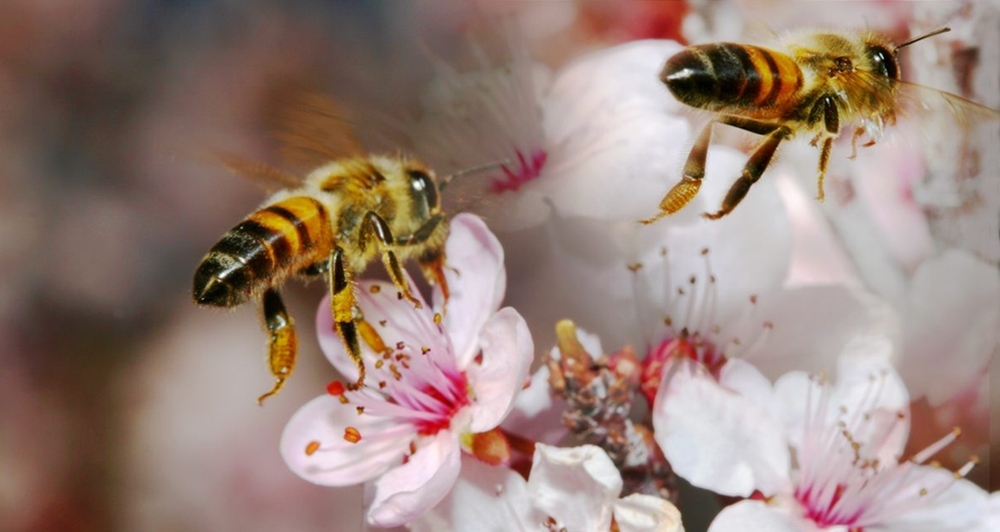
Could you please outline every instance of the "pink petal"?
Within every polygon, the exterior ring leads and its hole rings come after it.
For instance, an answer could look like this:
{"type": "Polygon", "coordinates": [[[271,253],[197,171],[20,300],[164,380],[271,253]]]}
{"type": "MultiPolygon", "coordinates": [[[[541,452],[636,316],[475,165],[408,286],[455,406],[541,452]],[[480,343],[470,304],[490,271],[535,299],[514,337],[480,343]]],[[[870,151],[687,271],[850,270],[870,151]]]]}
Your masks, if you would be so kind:
{"type": "MultiPolygon", "coordinates": [[[[363,281],[358,284],[358,303],[367,322],[373,327],[387,346],[392,347],[401,341],[415,349],[425,346],[436,347],[443,351],[442,337],[433,323],[433,315],[407,274],[416,297],[422,302],[423,308],[417,310],[411,302],[397,298],[398,291],[393,283],[381,281],[363,281]],[[377,292],[371,292],[374,286],[377,292]]],[[[356,380],[358,373],[357,367],[347,352],[340,337],[334,329],[329,303],[330,299],[327,295],[320,303],[316,323],[318,339],[321,349],[334,367],[349,381],[356,380]]],[[[374,364],[377,359],[376,355],[364,341],[360,340],[362,355],[368,365],[374,364]]]]}
{"type": "Polygon", "coordinates": [[[442,430],[430,440],[419,444],[417,452],[411,455],[406,463],[387,472],[375,481],[375,496],[368,513],[369,524],[384,527],[400,526],[413,520],[440,503],[454,485],[460,471],[460,449],[455,435],[449,431],[442,430]]]}
{"type": "Polygon", "coordinates": [[[598,447],[591,445],[569,448],[560,448],[537,444],[527,488],[536,507],[543,513],[554,518],[568,530],[607,530],[611,524],[612,512],[611,503],[617,499],[622,487],[622,480],[619,472],[605,452],[598,447]]]}
{"type": "MultiPolygon", "coordinates": [[[[459,369],[466,368],[479,351],[478,338],[480,330],[494,311],[498,309],[506,291],[506,272],[504,268],[504,252],[498,240],[478,217],[468,214],[459,214],[451,220],[451,230],[446,247],[447,266],[445,273],[449,286],[451,297],[443,313],[445,328],[450,336],[459,369]]],[[[440,290],[434,289],[434,308],[440,309],[443,302],[440,290]]]]}
{"type": "Polygon", "coordinates": [[[633,494],[614,503],[614,518],[621,532],[684,532],[680,513],[677,507],[662,498],[643,494],[633,494]]]}
{"type": "Polygon", "coordinates": [[[289,468],[299,476],[313,483],[330,486],[346,486],[364,482],[381,474],[388,468],[401,462],[411,440],[415,437],[410,427],[397,425],[392,418],[359,415],[353,405],[342,404],[336,396],[320,396],[307,403],[296,412],[284,429],[280,445],[281,453],[289,468]],[[358,443],[350,443],[344,439],[346,427],[354,427],[362,436],[358,443]],[[310,455],[305,450],[315,441],[321,447],[310,455]]]}
{"type": "Polygon", "coordinates": [[[790,458],[783,427],[770,413],[755,406],[742,397],[719,386],[712,377],[701,371],[681,369],[669,380],[663,383],[653,408],[653,422],[655,439],[674,468],[676,473],[692,484],[725,495],[746,497],[758,489],[766,495],[773,494],[789,482],[790,458]]]}
{"type": "Polygon", "coordinates": [[[497,426],[512,409],[515,397],[523,386],[534,357],[534,347],[530,333],[524,320],[515,310],[507,307],[494,314],[483,328],[480,338],[483,354],[481,363],[472,363],[466,371],[475,401],[469,408],[472,418],[468,431],[474,433],[484,432],[497,426]]]}
{"type": "MultiPolygon", "coordinates": [[[[723,509],[712,522],[708,530],[710,532],[817,532],[821,530],[811,521],[793,516],[796,510],[794,506],[780,506],[756,500],[744,500],[723,509]]],[[[847,532],[847,526],[821,529],[827,532],[847,532]]],[[[800,507],[797,511],[801,512],[800,507]]]]}

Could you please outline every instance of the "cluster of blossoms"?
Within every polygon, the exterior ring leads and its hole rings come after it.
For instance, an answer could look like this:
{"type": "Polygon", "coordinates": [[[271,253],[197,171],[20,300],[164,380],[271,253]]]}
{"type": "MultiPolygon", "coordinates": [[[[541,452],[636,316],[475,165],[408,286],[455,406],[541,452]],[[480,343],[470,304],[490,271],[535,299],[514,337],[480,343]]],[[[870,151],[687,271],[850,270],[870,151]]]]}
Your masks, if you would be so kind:
{"type": "MultiPolygon", "coordinates": [[[[1000,516],[1000,500],[964,478],[979,459],[968,454],[949,469],[936,462],[959,439],[960,429],[940,431],[935,441],[909,443],[915,403],[971,405],[969,419],[984,408],[976,396],[998,343],[1000,286],[995,265],[955,248],[919,260],[894,296],[869,293],[866,264],[843,251],[814,207],[803,207],[794,164],[777,165],[732,214],[716,222],[695,216],[716,206],[746,160],[738,150],[714,144],[708,153],[708,176],[698,197],[682,212],[647,228],[635,222],[655,213],[658,200],[680,177],[680,163],[693,140],[691,120],[655,77],[666,58],[682,48],[672,41],[634,41],[581,56],[554,73],[534,62],[514,37],[506,61],[463,73],[439,63],[439,77],[425,95],[426,116],[412,127],[418,154],[443,171],[503,161],[493,173],[451,185],[488,223],[471,214],[454,215],[446,247],[449,300],[435,286],[431,303],[416,308],[381,281],[359,281],[359,309],[388,347],[378,353],[365,346],[366,386],[350,391],[338,381],[297,412],[285,430],[280,449],[291,470],[315,484],[339,486],[367,483],[367,522],[378,527],[409,526],[411,530],[683,531],[677,478],[718,495],[726,504],[707,528],[711,531],[994,531],[1000,516]],[[507,267],[517,276],[507,290],[507,267]]],[[[324,300],[317,321],[322,351],[349,382],[358,372],[335,332],[324,300]]]]}

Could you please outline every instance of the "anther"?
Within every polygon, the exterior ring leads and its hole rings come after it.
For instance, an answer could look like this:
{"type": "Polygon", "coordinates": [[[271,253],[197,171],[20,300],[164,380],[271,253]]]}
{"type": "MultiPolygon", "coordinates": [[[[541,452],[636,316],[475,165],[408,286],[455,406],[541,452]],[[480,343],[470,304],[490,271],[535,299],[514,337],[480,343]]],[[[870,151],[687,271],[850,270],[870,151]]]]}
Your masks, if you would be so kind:
{"type": "Polygon", "coordinates": [[[305,448],[305,454],[308,456],[312,456],[320,447],[320,442],[313,440],[308,443],[305,448]]]}
{"type": "Polygon", "coordinates": [[[360,442],[362,438],[360,432],[354,427],[345,427],[344,439],[350,443],[356,443],[360,442]]]}

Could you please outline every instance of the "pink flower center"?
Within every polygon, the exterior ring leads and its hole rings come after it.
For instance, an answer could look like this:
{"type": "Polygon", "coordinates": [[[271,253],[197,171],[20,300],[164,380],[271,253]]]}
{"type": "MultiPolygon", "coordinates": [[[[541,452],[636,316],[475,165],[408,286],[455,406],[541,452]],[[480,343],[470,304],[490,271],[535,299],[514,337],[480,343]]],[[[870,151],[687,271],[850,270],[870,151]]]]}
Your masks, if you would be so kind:
{"type": "Polygon", "coordinates": [[[892,439],[891,435],[907,417],[905,413],[888,411],[878,407],[882,383],[880,378],[873,378],[864,400],[855,410],[834,406],[829,386],[822,384],[817,401],[811,388],[806,403],[806,420],[801,447],[798,452],[799,472],[794,496],[802,505],[805,516],[821,527],[839,525],[848,526],[851,532],[861,532],[867,527],[878,526],[887,520],[925,507],[960,478],[966,475],[976,462],[975,457],[953,475],[934,476],[919,466],[956,439],[960,433],[957,429],[907,460],[878,459],[879,451],[892,439]],[[833,410],[838,413],[832,420],[828,416],[833,410]]]}
{"type": "Polygon", "coordinates": [[[689,359],[703,365],[717,381],[721,370],[727,361],[725,355],[710,341],[701,337],[698,333],[690,334],[684,328],[678,338],[668,337],[649,353],[643,362],[643,367],[640,389],[652,406],[666,368],[669,363],[685,359],[689,359]]]}
{"type": "Polygon", "coordinates": [[[516,164],[501,166],[505,177],[501,179],[497,179],[492,182],[490,189],[493,193],[499,194],[508,191],[516,191],[523,185],[539,177],[549,155],[543,149],[536,149],[531,152],[529,160],[520,149],[515,151],[518,160],[516,164]]]}
{"type": "Polygon", "coordinates": [[[469,395],[464,391],[468,389],[465,373],[458,373],[450,380],[450,385],[443,391],[433,387],[426,388],[421,395],[423,399],[422,407],[425,412],[433,415],[414,420],[414,425],[420,435],[433,435],[444,429],[449,428],[451,421],[460,410],[470,404],[469,395]]]}

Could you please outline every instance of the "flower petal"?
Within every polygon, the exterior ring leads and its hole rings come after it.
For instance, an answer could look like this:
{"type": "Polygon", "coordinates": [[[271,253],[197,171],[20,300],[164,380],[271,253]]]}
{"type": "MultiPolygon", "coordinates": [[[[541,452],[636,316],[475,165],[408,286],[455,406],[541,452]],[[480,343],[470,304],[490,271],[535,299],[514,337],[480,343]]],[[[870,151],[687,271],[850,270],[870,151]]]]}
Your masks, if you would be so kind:
{"type": "Polygon", "coordinates": [[[515,397],[524,384],[534,357],[534,347],[530,333],[524,320],[515,310],[507,307],[494,314],[481,330],[480,341],[483,350],[482,363],[472,363],[466,370],[475,401],[470,407],[471,422],[468,430],[473,433],[484,432],[497,426],[512,409],[515,397]]]}
{"type": "Polygon", "coordinates": [[[540,443],[558,444],[569,432],[562,422],[562,415],[568,406],[563,399],[553,397],[548,380],[550,375],[548,367],[543,365],[532,375],[530,384],[516,395],[513,407],[502,423],[504,430],[540,443]]]}
{"type": "Polygon", "coordinates": [[[939,467],[923,466],[916,466],[913,475],[920,475],[920,484],[913,489],[929,488],[933,485],[943,485],[952,484],[943,493],[926,501],[921,501],[919,506],[901,516],[887,519],[884,526],[885,530],[899,530],[909,532],[963,532],[971,530],[979,519],[988,513],[989,493],[967,480],[955,478],[952,472],[939,467]]]}
{"type": "Polygon", "coordinates": [[[821,529],[811,521],[793,516],[794,506],[775,505],[756,500],[744,500],[725,508],[718,514],[709,527],[708,532],[818,532],[822,530],[826,532],[847,532],[847,526],[834,526],[821,529]]]}
{"type": "MultiPolygon", "coordinates": [[[[469,214],[459,214],[452,219],[450,233],[446,246],[447,265],[445,272],[451,295],[447,307],[442,311],[444,327],[451,339],[458,367],[467,368],[480,349],[478,341],[480,330],[494,312],[498,309],[506,291],[506,272],[504,268],[504,252],[499,242],[480,218],[469,214]]],[[[433,297],[435,309],[442,309],[443,299],[440,289],[435,288],[433,297]]]]}
{"type": "Polygon", "coordinates": [[[904,360],[900,367],[900,371],[915,399],[926,394],[932,405],[939,405],[970,385],[988,363],[1000,342],[1000,280],[995,266],[989,265],[962,251],[950,250],[941,256],[924,262],[914,275],[904,316],[904,360]],[[941,357],[947,357],[948,371],[939,371],[941,357]]]}
{"type": "Polygon", "coordinates": [[[670,502],[659,497],[641,494],[633,494],[614,502],[614,517],[620,532],[684,532],[679,510],[670,502]]]}
{"type": "Polygon", "coordinates": [[[285,428],[280,443],[281,454],[290,469],[304,479],[317,484],[332,486],[345,486],[361,483],[377,476],[390,467],[401,462],[413,435],[407,427],[401,427],[391,418],[359,415],[354,405],[340,403],[339,398],[331,396],[320,396],[301,407],[293,416],[285,428]],[[359,443],[350,443],[344,439],[346,427],[353,427],[362,435],[359,443]],[[306,449],[318,441],[319,449],[309,454],[306,449]]]}
{"type": "Polygon", "coordinates": [[[680,176],[679,161],[691,130],[688,121],[673,113],[681,107],[652,72],[658,72],[666,59],[681,49],[680,45],[671,41],[646,40],[627,43],[583,56],[557,73],[549,93],[542,105],[547,141],[555,147],[542,178],[531,184],[544,191],[562,215],[625,221],[632,221],[653,216],[660,199],[680,176]]]}
{"type": "Polygon", "coordinates": [[[770,413],[755,406],[742,397],[718,385],[712,377],[699,370],[692,370],[693,364],[677,364],[682,368],[662,384],[653,409],[654,436],[676,473],[692,484],[725,495],[747,497],[757,489],[769,496],[787,484],[789,477],[790,458],[783,427],[770,413]]]}
{"type": "Polygon", "coordinates": [[[495,467],[484,464],[475,459],[462,457],[461,474],[447,497],[433,509],[408,525],[411,532],[436,532],[442,530],[496,532],[505,532],[511,530],[533,530],[529,523],[541,523],[543,518],[537,517],[527,490],[527,483],[522,477],[507,467],[495,467]]]}
{"type": "Polygon", "coordinates": [[[612,502],[616,500],[622,488],[622,480],[619,472],[605,452],[598,447],[591,445],[569,448],[560,448],[537,444],[528,485],[528,490],[537,508],[545,514],[554,518],[568,530],[606,530],[610,527],[612,516],[612,502]]]}
{"type": "Polygon", "coordinates": [[[446,496],[458,477],[461,465],[461,452],[455,435],[449,431],[442,430],[430,440],[418,445],[417,452],[411,455],[406,463],[388,471],[375,481],[375,496],[368,513],[369,524],[382,527],[400,526],[415,519],[439,503],[446,496]]]}
{"type": "MultiPolygon", "coordinates": [[[[413,288],[414,296],[421,301],[423,308],[418,309],[411,303],[397,296],[398,291],[394,284],[381,281],[363,281],[358,283],[358,304],[367,323],[372,326],[385,345],[391,347],[401,341],[408,346],[426,346],[436,353],[447,352],[446,341],[440,333],[426,304],[410,278],[407,274],[406,279],[413,288]]],[[[340,337],[335,331],[330,308],[330,296],[325,296],[320,304],[316,321],[318,339],[321,349],[334,367],[348,380],[356,380],[358,373],[356,363],[351,359],[340,337]]],[[[365,341],[361,341],[362,356],[369,368],[379,358],[365,341]]]]}

